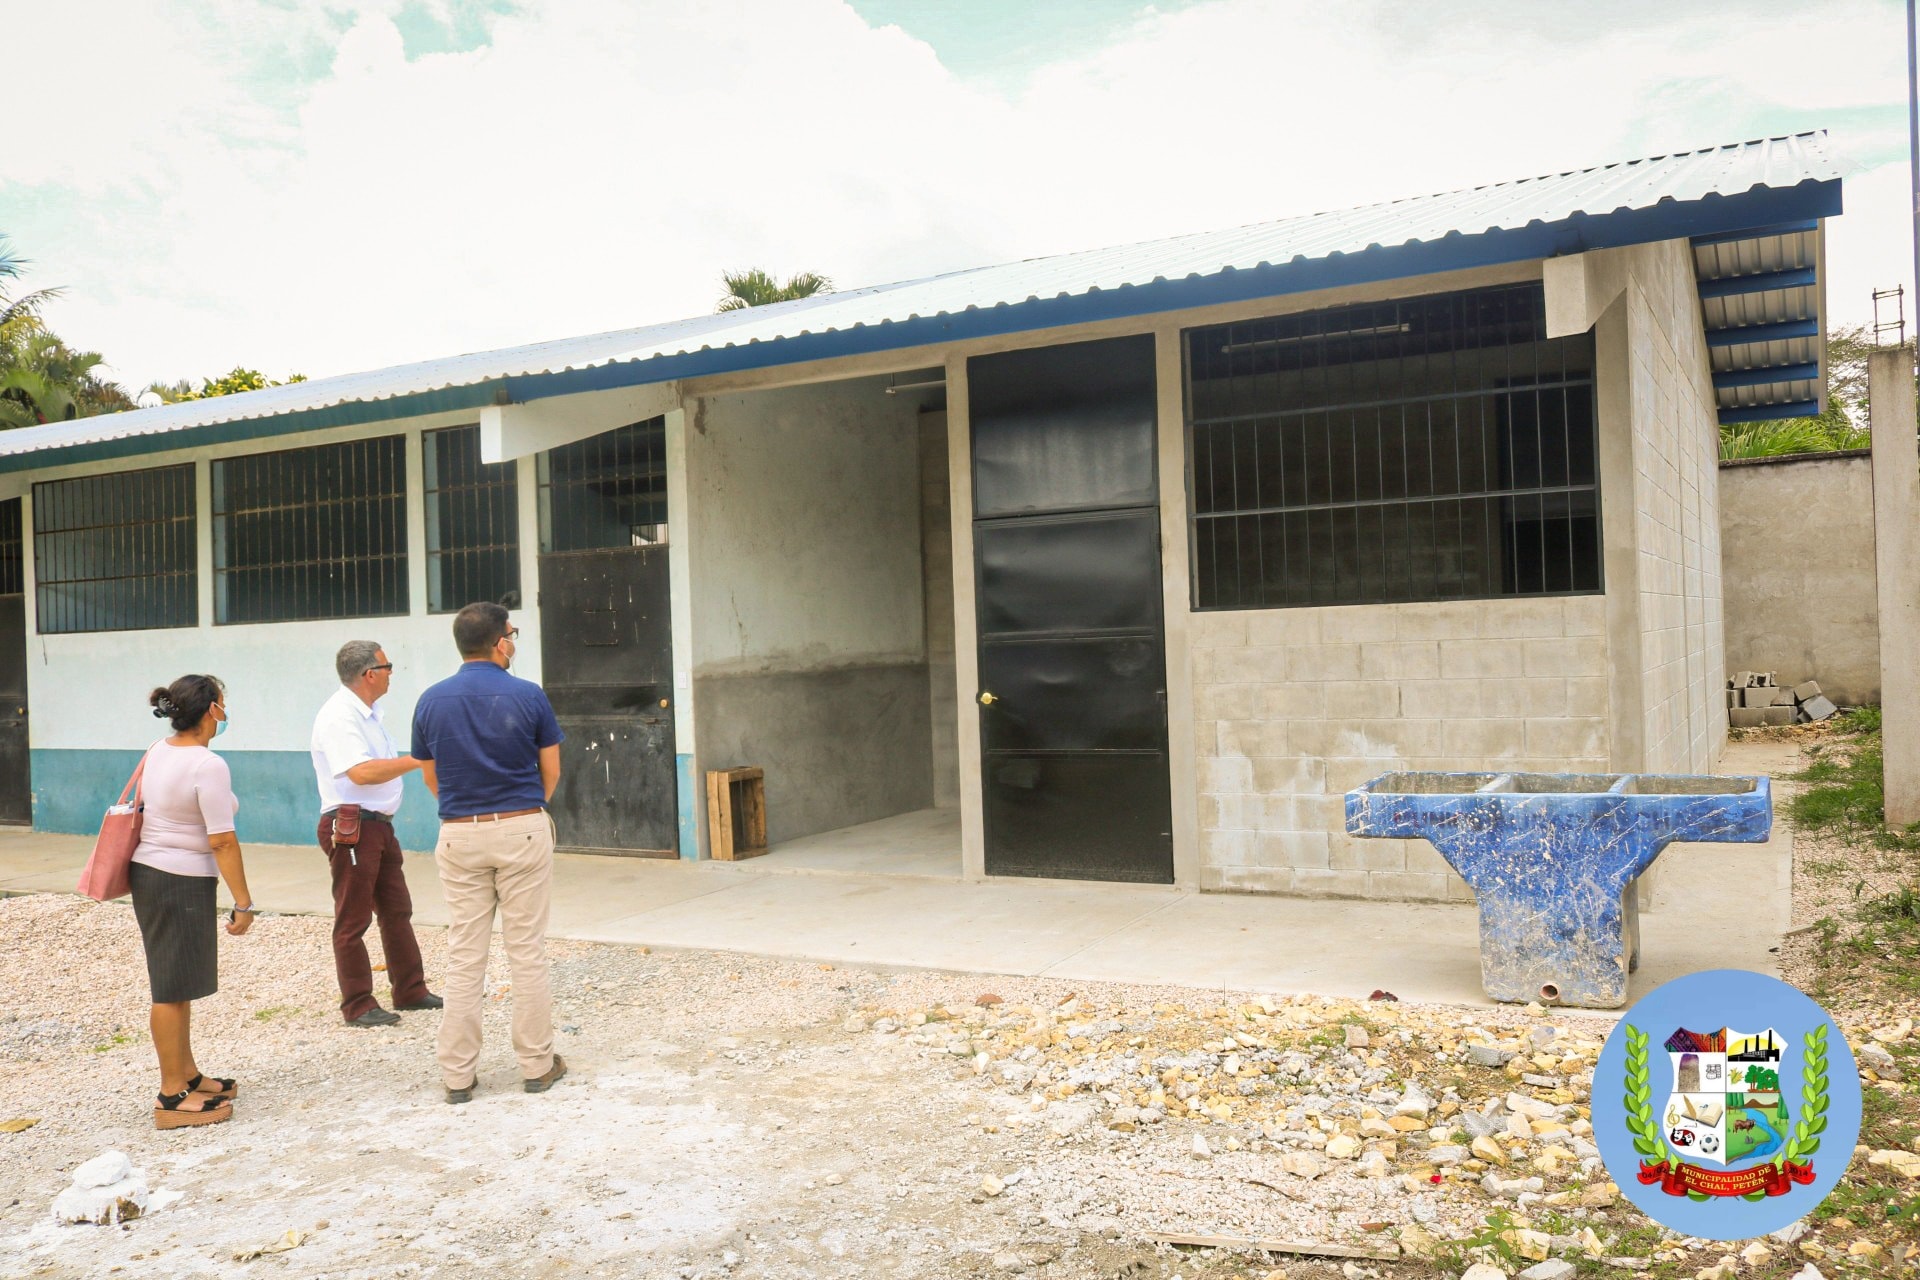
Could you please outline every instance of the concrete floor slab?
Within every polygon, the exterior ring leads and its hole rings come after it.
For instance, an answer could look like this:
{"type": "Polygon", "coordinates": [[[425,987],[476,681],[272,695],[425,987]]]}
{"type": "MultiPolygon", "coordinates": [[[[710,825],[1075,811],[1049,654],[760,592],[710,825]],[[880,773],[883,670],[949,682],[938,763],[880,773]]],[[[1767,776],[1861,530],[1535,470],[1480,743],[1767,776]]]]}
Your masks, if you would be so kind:
{"type": "Polygon", "coordinates": [[[1004,973],[1036,974],[1107,934],[1168,905],[1180,896],[1172,890],[1144,891],[1132,887],[987,883],[946,883],[896,877],[746,876],[725,891],[606,923],[595,936],[666,946],[758,952],[813,959],[1004,973]]]}
{"type": "Polygon", "coordinates": [[[958,879],[962,873],[960,816],[957,809],[926,809],[772,845],[767,854],[735,864],[740,870],[778,872],[782,871],[866,875],[911,875],[958,879]]]}

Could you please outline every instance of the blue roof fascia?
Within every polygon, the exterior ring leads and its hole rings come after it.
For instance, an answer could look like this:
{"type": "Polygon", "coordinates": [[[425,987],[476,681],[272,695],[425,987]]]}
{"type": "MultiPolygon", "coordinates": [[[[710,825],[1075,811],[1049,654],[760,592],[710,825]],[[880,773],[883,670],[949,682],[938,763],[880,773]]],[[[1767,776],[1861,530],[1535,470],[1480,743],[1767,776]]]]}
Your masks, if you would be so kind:
{"type": "Polygon", "coordinates": [[[1769,405],[1758,405],[1721,409],[1718,416],[1722,425],[1800,417],[1816,417],[1820,411],[1818,401],[1807,400],[1769,405]]]}
{"type": "Polygon", "coordinates": [[[62,449],[0,455],[0,473],[27,471],[221,444],[271,438],[308,431],[468,409],[495,403],[500,384],[496,381],[372,401],[351,401],[323,408],[237,420],[75,445],[62,449]]]}
{"type": "Polygon", "coordinates": [[[17,472],[488,405],[502,402],[519,403],[559,396],[1136,317],[1290,294],[1577,254],[1592,250],[1721,235],[1746,239],[1766,229],[1840,214],[1841,182],[1833,179],[1727,194],[1712,192],[1695,202],[1664,199],[1651,207],[1596,214],[1577,212],[1565,219],[1472,233],[1450,232],[1440,238],[1256,267],[1106,289],[819,333],[550,373],[515,376],[431,392],[0,457],[0,472],[17,472]]]}
{"type": "Polygon", "coordinates": [[[1717,390],[1797,381],[1818,380],[1819,366],[1815,361],[1715,373],[1712,379],[1717,390]]]}

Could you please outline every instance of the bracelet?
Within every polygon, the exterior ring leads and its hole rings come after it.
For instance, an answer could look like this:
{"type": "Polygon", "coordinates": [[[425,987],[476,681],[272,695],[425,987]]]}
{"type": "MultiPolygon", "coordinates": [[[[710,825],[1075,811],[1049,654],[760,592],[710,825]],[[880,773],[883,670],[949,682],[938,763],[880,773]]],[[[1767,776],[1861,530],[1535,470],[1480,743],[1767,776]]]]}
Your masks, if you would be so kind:
{"type": "Polygon", "coordinates": [[[246,914],[256,916],[260,913],[257,908],[251,905],[243,907],[236,905],[230,908],[228,915],[229,923],[237,923],[237,914],[246,914]]]}

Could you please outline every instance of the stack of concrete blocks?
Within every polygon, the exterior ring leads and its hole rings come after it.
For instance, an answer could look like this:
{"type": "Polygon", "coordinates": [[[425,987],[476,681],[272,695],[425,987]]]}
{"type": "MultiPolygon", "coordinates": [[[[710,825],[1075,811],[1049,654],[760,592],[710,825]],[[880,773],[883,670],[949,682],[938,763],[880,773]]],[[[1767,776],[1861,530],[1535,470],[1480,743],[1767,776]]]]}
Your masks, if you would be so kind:
{"type": "Polygon", "coordinates": [[[1728,679],[1726,693],[1729,722],[1735,728],[1785,725],[1823,720],[1837,713],[1837,705],[1822,695],[1819,684],[1812,679],[1792,687],[1776,685],[1775,673],[1741,671],[1728,679]]]}

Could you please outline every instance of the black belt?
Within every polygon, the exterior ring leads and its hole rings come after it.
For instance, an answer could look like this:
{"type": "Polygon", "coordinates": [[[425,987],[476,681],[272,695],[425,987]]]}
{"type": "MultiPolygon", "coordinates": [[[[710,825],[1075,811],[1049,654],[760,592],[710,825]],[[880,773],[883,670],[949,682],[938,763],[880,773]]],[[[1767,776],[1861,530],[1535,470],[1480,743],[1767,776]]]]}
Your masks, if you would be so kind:
{"type": "MultiPolygon", "coordinates": [[[[363,821],[374,821],[391,825],[393,821],[393,815],[380,813],[363,809],[360,816],[363,821]]],[[[323,819],[332,817],[337,813],[337,809],[327,809],[320,815],[323,819]]]]}

